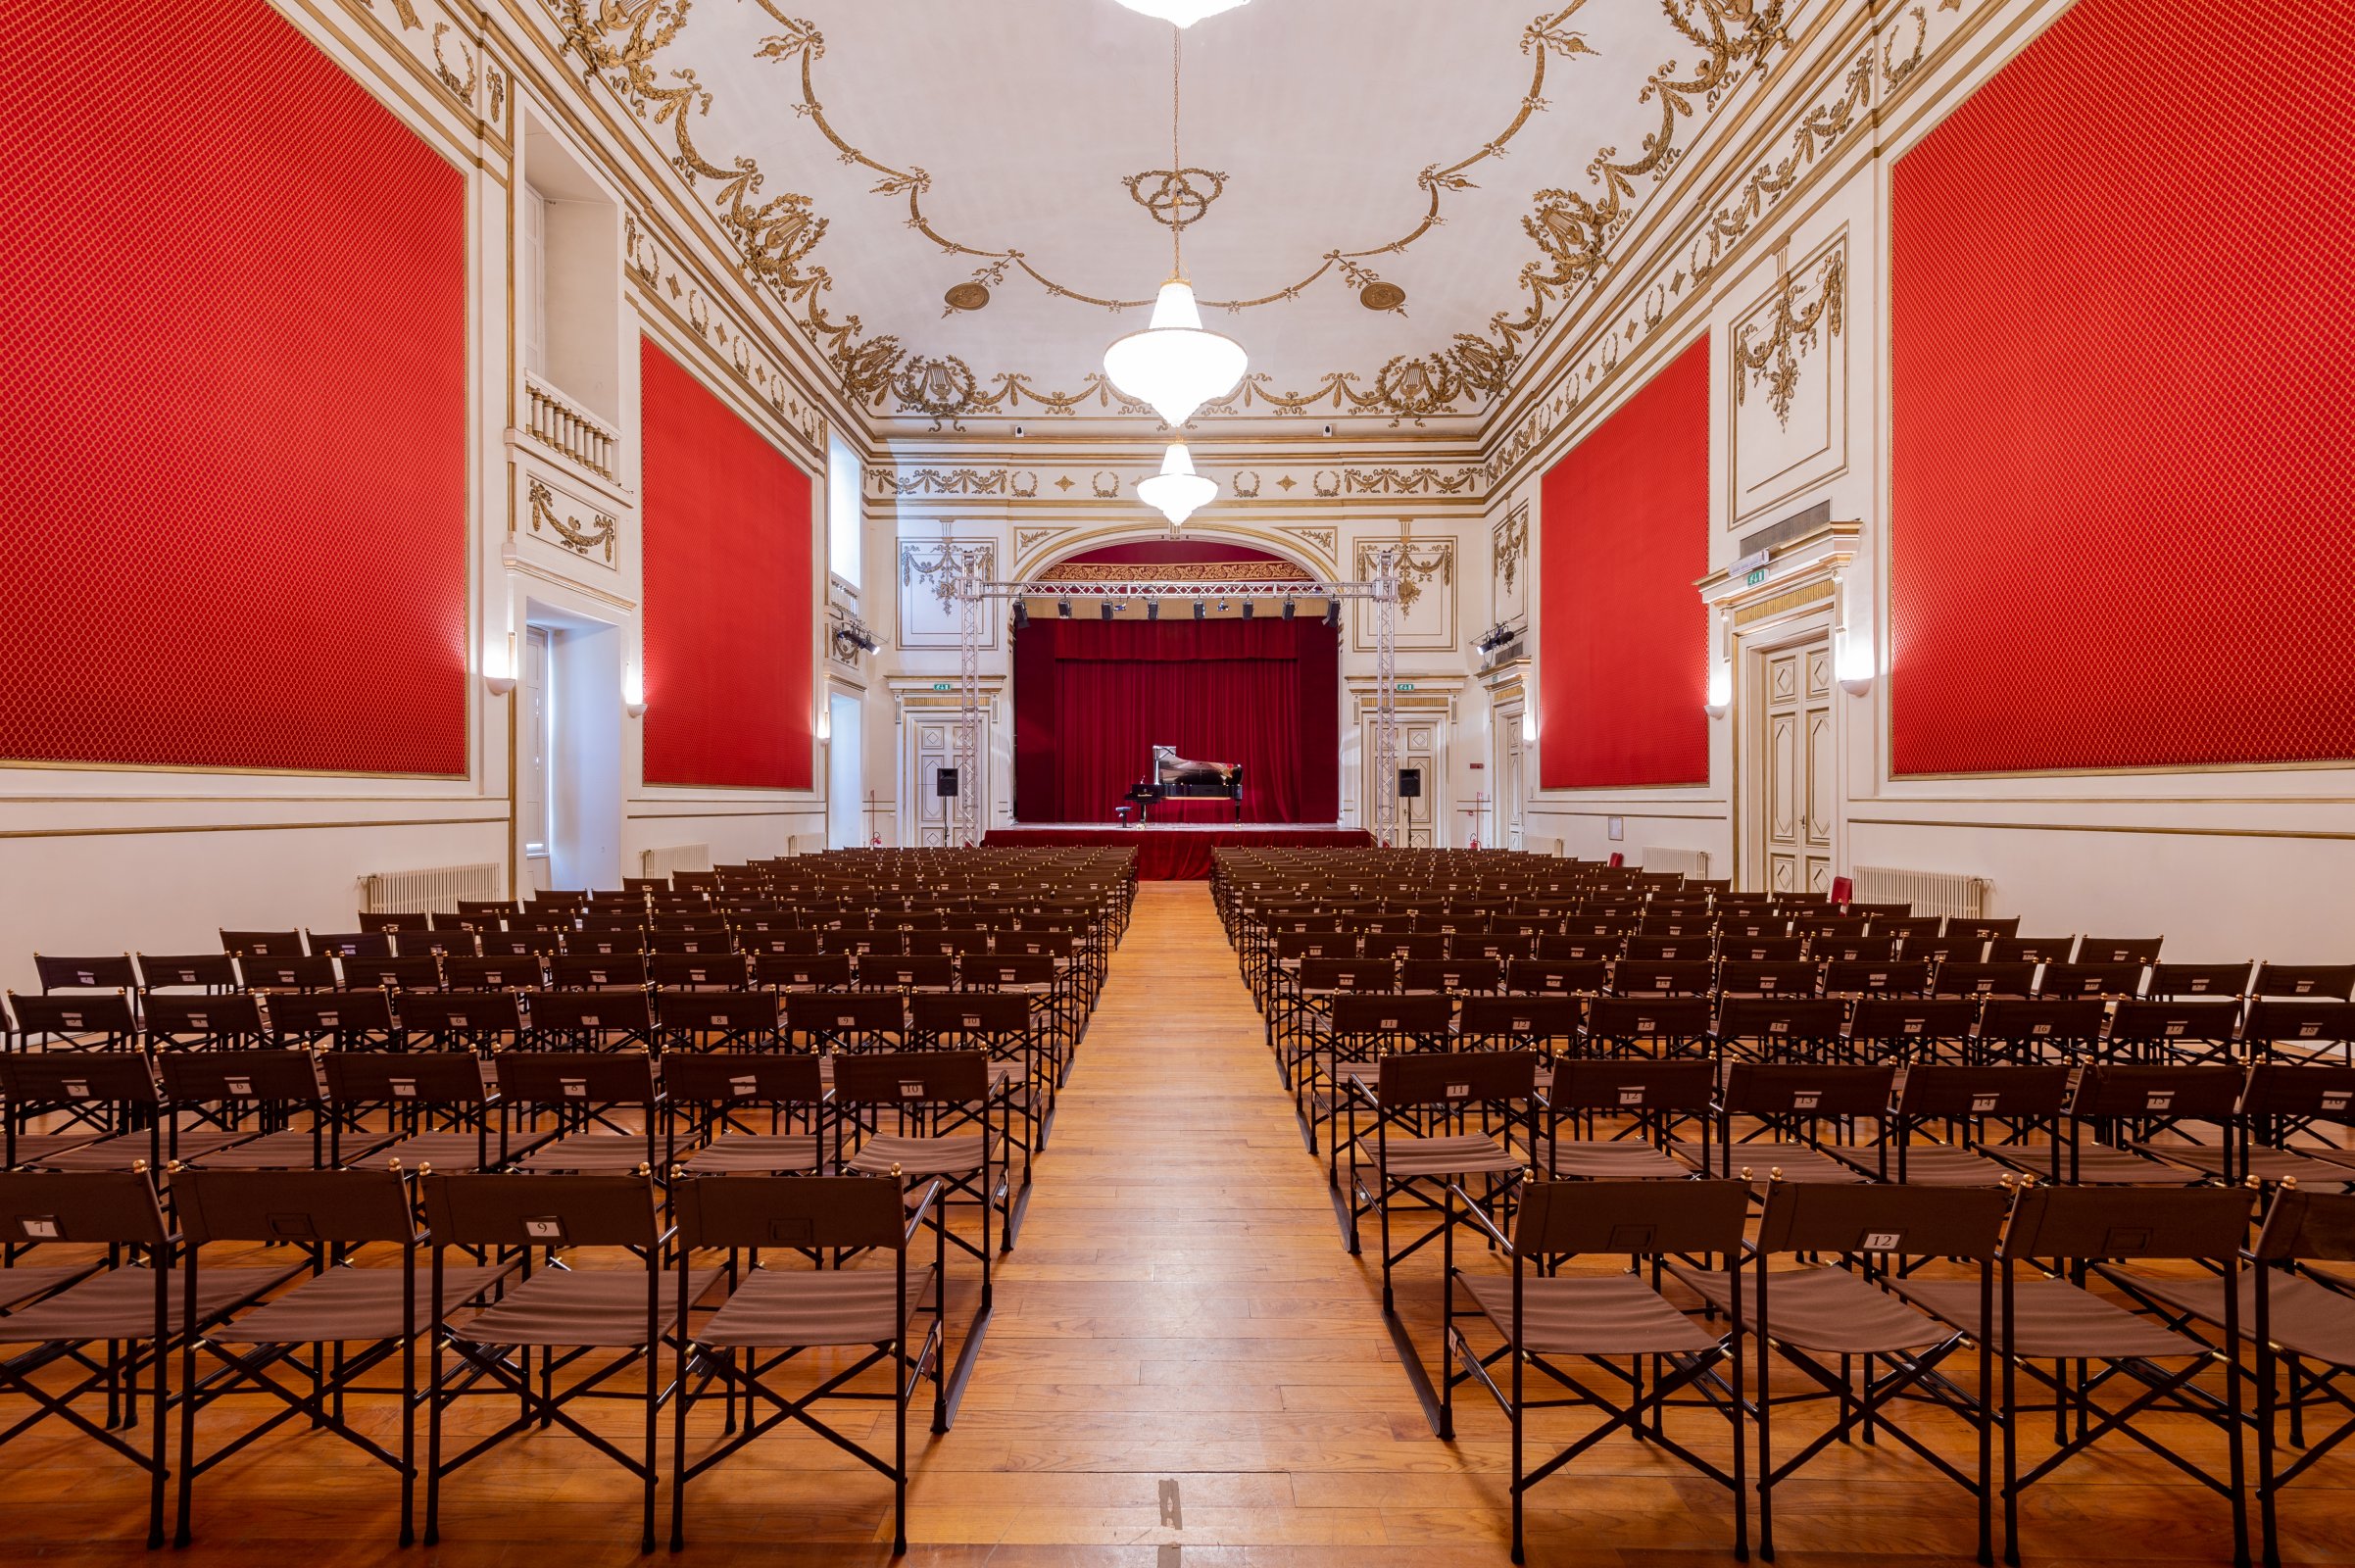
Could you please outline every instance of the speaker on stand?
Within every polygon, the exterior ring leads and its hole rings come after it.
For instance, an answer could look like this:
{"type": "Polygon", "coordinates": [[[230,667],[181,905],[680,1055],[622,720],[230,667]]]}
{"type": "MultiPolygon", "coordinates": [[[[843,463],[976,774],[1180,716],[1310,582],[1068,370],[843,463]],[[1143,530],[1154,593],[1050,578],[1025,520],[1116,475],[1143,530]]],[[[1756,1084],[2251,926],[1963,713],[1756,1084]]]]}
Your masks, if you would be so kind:
{"type": "Polygon", "coordinates": [[[1406,834],[1405,847],[1410,847],[1413,822],[1413,802],[1419,798],[1422,775],[1420,767],[1400,767],[1398,772],[1397,797],[1406,803],[1406,834]]]}
{"type": "Polygon", "coordinates": [[[936,768],[936,797],[943,799],[955,799],[959,795],[958,770],[954,767],[936,768]]]}

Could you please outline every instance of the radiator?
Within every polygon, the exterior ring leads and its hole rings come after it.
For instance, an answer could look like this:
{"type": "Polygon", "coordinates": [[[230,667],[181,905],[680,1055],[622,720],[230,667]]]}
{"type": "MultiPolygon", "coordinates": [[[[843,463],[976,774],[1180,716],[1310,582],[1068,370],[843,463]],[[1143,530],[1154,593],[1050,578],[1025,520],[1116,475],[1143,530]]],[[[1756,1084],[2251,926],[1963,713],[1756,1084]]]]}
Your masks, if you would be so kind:
{"type": "Polygon", "coordinates": [[[1680,873],[1688,877],[1704,878],[1708,877],[1708,852],[1645,846],[1642,852],[1641,868],[1646,871],[1680,873]]]}
{"type": "Polygon", "coordinates": [[[713,869],[709,843],[701,843],[644,850],[641,855],[641,877],[665,879],[678,871],[705,871],[713,869]]]}
{"type": "Polygon", "coordinates": [[[415,912],[456,912],[459,900],[492,901],[505,897],[503,868],[495,862],[373,873],[360,878],[362,913],[415,912]]]}
{"type": "Polygon", "coordinates": [[[1854,898],[1857,903],[1908,903],[1916,916],[1945,915],[1976,919],[1987,914],[1991,882],[1985,878],[1956,873],[1910,870],[1859,865],[1853,868],[1854,898]]]}

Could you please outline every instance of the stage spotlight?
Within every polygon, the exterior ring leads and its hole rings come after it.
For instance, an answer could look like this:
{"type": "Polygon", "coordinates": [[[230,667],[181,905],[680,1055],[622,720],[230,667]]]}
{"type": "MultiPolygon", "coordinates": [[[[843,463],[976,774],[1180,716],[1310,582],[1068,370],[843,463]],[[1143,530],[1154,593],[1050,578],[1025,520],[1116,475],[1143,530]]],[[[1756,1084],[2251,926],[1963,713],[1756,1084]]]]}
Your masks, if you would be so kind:
{"type": "Polygon", "coordinates": [[[1294,600],[1288,598],[1283,601],[1282,612],[1283,618],[1288,621],[1295,618],[1297,606],[1294,600]]]}
{"type": "Polygon", "coordinates": [[[1160,612],[1160,602],[1156,599],[1148,602],[1147,611],[1149,620],[1157,620],[1160,612]]]}
{"type": "Polygon", "coordinates": [[[1241,615],[1246,621],[1253,618],[1255,608],[1253,602],[1246,600],[1241,606],[1241,615]]]}
{"type": "Polygon", "coordinates": [[[1027,627],[1029,618],[1026,602],[1017,598],[1013,603],[1011,620],[1013,630],[1020,631],[1027,627]]]}
{"type": "Polygon", "coordinates": [[[1338,630],[1341,624],[1342,607],[1339,598],[1328,599],[1325,620],[1328,627],[1338,630]]]}
{"type": "Polygon", "coordinates": [[[1100,618],[1106,621],[1116,618],[1117,611],[1117,605],[1108,599],[1100,604],[1100,618]]]}
{"type": "Polygon", "coordinates": [[[1206,618],[1207,612],[1207,606],[1203,601],[1198,600],[1193,604],[1194,618],[1199,621],[1206,618]]]}
{"type": "Polygon", "coordinates": [[[1066,619],[1072,618],[1073,612],[1070,600],[1066,598],[1057,600],[1057,613],[1059,618],[1066,619]]]}

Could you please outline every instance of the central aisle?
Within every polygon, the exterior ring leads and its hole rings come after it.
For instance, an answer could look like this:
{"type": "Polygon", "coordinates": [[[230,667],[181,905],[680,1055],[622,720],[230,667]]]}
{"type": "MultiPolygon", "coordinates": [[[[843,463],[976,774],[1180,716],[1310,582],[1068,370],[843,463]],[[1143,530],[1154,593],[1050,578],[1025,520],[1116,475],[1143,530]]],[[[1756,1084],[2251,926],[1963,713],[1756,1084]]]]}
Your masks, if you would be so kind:
{"type": "Polygon", "coordinates": [[[926,1452],[911,1495],[910,1542],[1064,1545],[991,1562],[1205,1563],[1498,1563],[1499,1486],[1462,1474],[1458,1457],[1430,1437],[1383,1326],[1375,1284],[1343,1250],[1319,1162],[1308,1156],[1204,884],[1145,884],[1061,1105],[982,1356],[955,1432],[926,1452]],[[1174,1482],[1177,1528],[1163,1525],[1163,1483],[1174,1482]]]}

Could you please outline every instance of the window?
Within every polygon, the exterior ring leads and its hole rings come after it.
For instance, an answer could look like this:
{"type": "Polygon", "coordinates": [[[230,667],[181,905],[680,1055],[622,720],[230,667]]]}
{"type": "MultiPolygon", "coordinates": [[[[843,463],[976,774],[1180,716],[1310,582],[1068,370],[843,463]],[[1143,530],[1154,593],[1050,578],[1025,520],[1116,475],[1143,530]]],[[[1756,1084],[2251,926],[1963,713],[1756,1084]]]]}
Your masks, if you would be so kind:
{"type": "Polygon", "coordinates": [[[837,435],[829,434],[827,524],[830,571],[855,589],[859,586],[861,540],[860,517],[861,470],[855,451],[837,435]]]}
{"type": "Polygon", "coordinates": [[[544,377],[547,373],[547,297],[548,287],[547,243],[548,200],[537,188],[527,184],[524,189],[521,269],[523,274],[522,354],[525,370],[544,377]]]}

